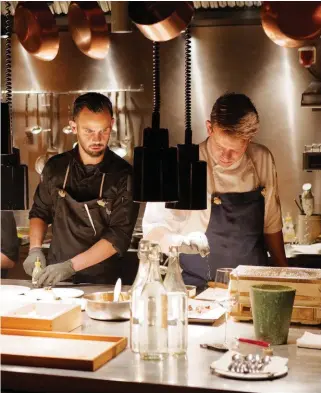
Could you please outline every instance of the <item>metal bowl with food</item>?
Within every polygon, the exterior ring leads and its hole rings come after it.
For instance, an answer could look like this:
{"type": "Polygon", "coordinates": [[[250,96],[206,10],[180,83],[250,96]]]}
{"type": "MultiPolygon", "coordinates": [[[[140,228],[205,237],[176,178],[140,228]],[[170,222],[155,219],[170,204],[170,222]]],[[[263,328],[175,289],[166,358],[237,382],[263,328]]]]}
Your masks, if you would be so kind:
{"type": "Polygon", "coordinates": [[[102,320],[125,320],[130,319],[130,296],[128,292],[121,292],[118,303],[113,301],[114,291],[110,291],[108,292],[97,292],[85,295],[83,299],[86,299],[86,311],[89,317],[93,319],[102,320]]]}

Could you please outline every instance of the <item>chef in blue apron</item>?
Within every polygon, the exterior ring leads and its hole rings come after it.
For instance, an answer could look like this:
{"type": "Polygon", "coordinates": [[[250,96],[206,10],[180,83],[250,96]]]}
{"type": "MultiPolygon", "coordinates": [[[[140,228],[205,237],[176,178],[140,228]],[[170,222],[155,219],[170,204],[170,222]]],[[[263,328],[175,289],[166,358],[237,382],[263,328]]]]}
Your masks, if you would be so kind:
{"type": "Polygon", "coordinates": [[[40,183],[35,193],[33,206],[30,212],[30,252],[24,263],[24,270],[31,276],[37,257],[41,262],[43,270],[38,278],[38,286],[52,286],[61,281],[71,279],[76,283],[114,283],[118,275],[120,258],[128,249],[138,213],[138,205],[133,202],[131,185],[132,169],[130,165],[107,147],[114,120],[111,102],[106,96],[96,93],[88,93],[76,99],[73,110],[73,120],[70,125],[78,140],[77,147],[71,150],[53,157],[48,161],[43,170],[40,183]],[[47,259],[42,250],[42,244],[49,224],[52,224],[52,239],[47,259]]]}
{"type": "Polygon", "coordinates": [[[200,146],[200,159],[207,162],[208,176],[207,180],[208,194],[207,209],[199,211],[174,210],[166,209],[164,203],[147,203],[143,223],[144,238],[160,241],[163,252],[167,253],[170,244],[181,245],[180,262],[185,283],[199,287],[204,287],[208,281],[215,279],[216,268],[234,268],[240,265],[266,265],[270,263],[279,266],[287,266],[283,242],[281,209],[278,193],[276,168],[272,154],[265,146],[252,142],[259,129],[259,118],[256,108],[248,97],[242,94],[228,93],[219,98],[214,105],[211,114],[211,119],[206,122],[208,137],[200,146]],[[272,262],[268,261],[267,251],[270,251],[272,262]]]}

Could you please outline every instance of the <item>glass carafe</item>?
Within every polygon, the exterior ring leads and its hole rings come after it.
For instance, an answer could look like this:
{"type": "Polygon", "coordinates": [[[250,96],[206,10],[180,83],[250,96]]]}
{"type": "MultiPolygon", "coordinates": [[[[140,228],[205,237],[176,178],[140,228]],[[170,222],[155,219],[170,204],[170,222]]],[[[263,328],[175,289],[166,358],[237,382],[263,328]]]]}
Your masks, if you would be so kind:
{"type": "Polygon", "coordinates": [[[139,351],[141,359],[150,360],[161,360],[167,356],[168,347],[167,314],[167,294],[162,281],[159,267],[161,254],[161,250],[158,244],[154,243],[150,243],[149,262],[150,260],[148,277],[142,292],[141,297],[142,306],[143,310],[140,321],[139,334],[140,338],[139,343],[139,351]]]}
{"type": "Polygon", "coordinates": [[[167,273],[164,281],[164,285],[167,292],[168,300],[168,352],[174,356],[185,355],[187,350],[188,336],[188,297],[186,288],[183,280],[179,263],[179,254],[177,245],[169,248],[169,261],[167,273]]]}
{"type": "Polygon", "coordinates": [[[149,261],[148,256],[149,252],[150,242],[147,240],[142,239],[139,244],[138,250],[139,266],[138,271],[130,292],[131,294],[131,304],[130,335],[130,347],[133,352],[138,353],[139,351],[139,325],[141,317],[143,311],[141,299],[142,290],[147,279],[149,270],[149,261]]]}

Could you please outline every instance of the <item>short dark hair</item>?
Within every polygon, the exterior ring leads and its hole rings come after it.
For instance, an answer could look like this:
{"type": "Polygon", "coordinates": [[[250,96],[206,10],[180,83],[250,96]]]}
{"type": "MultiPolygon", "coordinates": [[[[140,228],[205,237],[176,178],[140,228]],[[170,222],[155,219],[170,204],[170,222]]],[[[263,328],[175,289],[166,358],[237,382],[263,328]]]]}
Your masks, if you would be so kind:
{"type": "Polygon", "coordinates": [[[215,125],[221,128],[229,134],[245,139],[250,139],[257,133],[259,126],[259,117],[256,109],[250,98],[243,94],[231,92],[228,92],[218,98],[213,107],[211,113],[211,122],[213,126],[215,125]]]}
{"type": "Polygon", "coordinates": [[[92,93],[87,93],[80,96],[74,101],[73,110],[73,119],[75,119],[83,108],[87,108],[91,111],[97,113],[107,109],[113,118],[113,111],[112,104],[109,98],[104,95],[99,93],[91,92],[92,93]]]}

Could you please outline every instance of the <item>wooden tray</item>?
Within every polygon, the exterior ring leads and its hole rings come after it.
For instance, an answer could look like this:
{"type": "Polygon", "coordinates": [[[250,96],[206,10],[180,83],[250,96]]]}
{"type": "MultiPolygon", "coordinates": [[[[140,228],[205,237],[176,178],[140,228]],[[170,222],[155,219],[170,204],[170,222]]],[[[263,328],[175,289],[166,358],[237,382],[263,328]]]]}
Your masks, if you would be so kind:
{"type": "Polygon", "coordinates": [[[115,357],[127,347],[127,338],[123,337],[100,336],[94,335],[53,332],[7,329],[1,329],[0,344],[1,342],[1,358],[2,364],[68,369],[88,371],[95,371],[110,360],[115,357]]]}
{"type": "Polygon", "coordinates": [[[69,332],[82,325],[81,307],[78,305],[44,303],[29,303],[29,304],[17,306],[16,308],[12,309],[1,316],[1,327],[8,329],[17,329],[40,330],[46,331],[69,332]]]}

